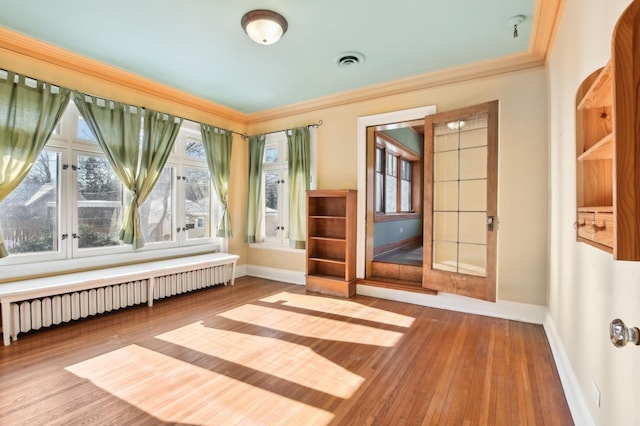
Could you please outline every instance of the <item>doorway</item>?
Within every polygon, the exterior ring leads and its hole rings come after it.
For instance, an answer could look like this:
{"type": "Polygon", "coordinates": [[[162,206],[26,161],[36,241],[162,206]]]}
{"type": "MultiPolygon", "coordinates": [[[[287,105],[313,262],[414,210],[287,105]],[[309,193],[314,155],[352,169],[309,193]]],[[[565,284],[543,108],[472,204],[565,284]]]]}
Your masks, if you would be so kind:
{"type": "Polygon", "coordinates": [[[367,216],[372,218],[372,238],[368,239],[367,258],[367,264],[371,262],[371,272],[366,278],[370,281],[418,288],[422,288],[423,242],[423,181],[424,119],[413,120],[367,127],[367,216]]]}
{"type": "MultiPolygon", "coordinates": [[[[391,131],[399,128],[415,132],[416,130],[408,128],[415,126],[418,121],[424,125],[424,117],[435,113],[436,109],[434,105],[358,118],[358,137],[357,141],[358,161],[357,250],[357,278],[362,280],[373,275],[373,262],[375,246],[380,246],[390,242],[382,239],[380,235],[376,239],[375,230],[375,214],[368,214],[368,210],[374,211],[374,204],[373,186],[367,185],[367,176],[373,172],[373,154],[368,154],[367,134],[377,131],[391,131]]],[[[387,227],[400,226],[401,221],[390,220],[387,227]]],[[[402,233],[410,234],[412,232],[406,225],[402,227],[402,233]]],[[[415,284],[422,271],[416,272],[412,280],[415,284]]],[[[420,210],[420,223],[422,223],[422,215],[420,210]]],[[[420,285],[413,285],[414,288],[419,289],[420,285]]],[[[389,265],[401,265],[395,262],[389,265]]],[[[422,269],[417,264],[415,268],[422,269]]],[[[421,235],[421,228],[417,232],[421,235]]]]}

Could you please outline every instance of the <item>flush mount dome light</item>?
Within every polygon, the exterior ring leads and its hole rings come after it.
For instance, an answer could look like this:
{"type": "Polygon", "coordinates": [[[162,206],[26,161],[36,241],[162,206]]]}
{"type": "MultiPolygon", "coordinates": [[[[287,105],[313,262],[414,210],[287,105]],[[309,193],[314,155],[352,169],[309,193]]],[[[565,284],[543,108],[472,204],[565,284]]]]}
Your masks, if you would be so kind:
{"type": "Polygon", "coordinates": [[[258,44],[269,45],[278,41],[284,34],[287,30],[288,26],[286,19],[281,15],[273,11],[267,10],[253,10],[245,14],[241,20],[241,26],[250,38],[258,44]]]}

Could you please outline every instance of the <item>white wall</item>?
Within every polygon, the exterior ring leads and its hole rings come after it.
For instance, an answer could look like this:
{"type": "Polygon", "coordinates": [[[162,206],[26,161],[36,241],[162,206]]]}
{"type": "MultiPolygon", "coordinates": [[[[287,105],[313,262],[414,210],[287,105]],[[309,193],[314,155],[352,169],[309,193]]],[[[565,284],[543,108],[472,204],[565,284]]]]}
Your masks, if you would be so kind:
{"type": "Polygon", "coordinates": [[[550,125],[550,183],[551,187],[550,212],[550,273],[548,297],[548,307],[595,423],[599,425],[640,425],[640,347],[628,346],[617,350],[609,341],[608,326],[612,319],[621,318],[629,325],[640,326],[640,262],[614,262],[611,255],[576,241],[573,226],[576,208],[575,171],[575,96],[577,88],[585,77],[606,63],[610,56],[611,38],[616,21],[630,0],[565,0],[565,6],[549,63],[550,125]],[[601,390],[601,406],[597,407],[592,396],[594,384],[601,390]]]}

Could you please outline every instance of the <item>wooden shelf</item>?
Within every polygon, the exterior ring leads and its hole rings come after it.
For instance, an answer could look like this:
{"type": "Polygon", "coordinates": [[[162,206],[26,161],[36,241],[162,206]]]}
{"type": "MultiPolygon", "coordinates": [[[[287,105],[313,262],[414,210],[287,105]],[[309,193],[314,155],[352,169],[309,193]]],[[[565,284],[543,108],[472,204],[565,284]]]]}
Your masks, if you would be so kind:
{"type": "Polygon", "coordinates": [[[581,154],[578,158],[579,161],[595,160],[612,159],[613,157],[613,133],[606,134],[607,135],[594,145],[581,154]]]}
{"type": "Polygon", "coordinates": [[[307,290],[342,297],[350,297],[355,294],[356,220],[356,190],[323,190],[321,191],[308,191],[307,198],[308,216],[307,220],[306,283],[307,290]]]}
{"type": "Polygon", "coordinates": [[[314,215],[309,217],[309,218],[316,219],[338,220],[346,220],[346,217],[344,216],[336,216],[318,215],[314,215]]]}
{"type": "Polygon", "coordinates": [[[638,156],[640,140],[640,122],[637,112],[640,108],[637,89],[640,85],[640,66],[636,60],[640,55],[640,46],[637,42],[640,30],[640,1],[630,4],[617,21],[612,38],[611,60],[602,68],[587,76],[578,88],[576,95],[576,226],[576,239],[613,254],[614,260],[640,261],[640,188],[636,178],[640,163],[638,156]]]}
{"type": "Polygon", "coordinates": [[[328,258],[309,257],[309,260],[312,261],[328,263],[343,265],[346,263],[344,259],[328,258]]]}
{"type": "Polygon", "coordinates": [[[583,206],[585,207],[580,207],[578,208],[578,212],[594,213],[613,213],[613,206],[583,206]]]}
{"type": "Polygon", "coordinates": [[[612,66],[610,61],[602,69],[597,78],[591,86],[578,105],[576,109],[580,110],[606,107],[613,105],[612,86],[612,66]]]}

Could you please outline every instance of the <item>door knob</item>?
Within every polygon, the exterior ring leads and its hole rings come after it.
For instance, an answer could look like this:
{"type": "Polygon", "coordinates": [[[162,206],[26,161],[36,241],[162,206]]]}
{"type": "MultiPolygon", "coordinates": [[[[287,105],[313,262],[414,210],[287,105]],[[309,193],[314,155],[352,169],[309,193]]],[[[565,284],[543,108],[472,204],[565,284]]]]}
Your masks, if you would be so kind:
{"type": "Polygon", "coordinates": [[[619,319],[614,319],[610,324],[609,330],[610,334],[610,338],[613,345],[617,347],[621,347],[625,346],[629,342],[636,345],[640,345],[640,330],[636,327],[627,327],[623,321],[619,319]]]}

